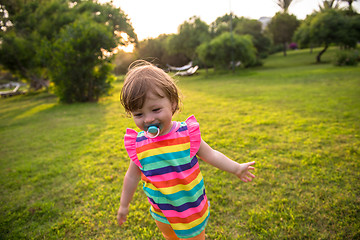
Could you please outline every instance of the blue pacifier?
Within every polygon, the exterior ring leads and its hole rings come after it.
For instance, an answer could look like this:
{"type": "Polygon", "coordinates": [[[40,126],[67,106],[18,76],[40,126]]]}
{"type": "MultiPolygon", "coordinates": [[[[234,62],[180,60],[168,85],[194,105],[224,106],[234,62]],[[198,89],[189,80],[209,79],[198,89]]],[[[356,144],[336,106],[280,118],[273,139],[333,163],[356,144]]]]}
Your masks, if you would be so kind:
{"type": "Polygon", "coordinates": [[[160,132],[160,129],[158,125],[154,124],[152,125],[150,125],[147,130],[147,136],[150,138],[154,138],[158,136],[160,132]]]}

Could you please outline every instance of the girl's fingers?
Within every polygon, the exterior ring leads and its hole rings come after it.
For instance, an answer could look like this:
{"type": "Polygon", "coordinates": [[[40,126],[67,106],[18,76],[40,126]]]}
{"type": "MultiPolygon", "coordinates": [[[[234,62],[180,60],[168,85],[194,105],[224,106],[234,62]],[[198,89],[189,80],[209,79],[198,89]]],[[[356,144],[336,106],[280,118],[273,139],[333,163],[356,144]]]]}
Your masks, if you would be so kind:
{"type": "Polygon", "coordinates": [[[251,173],[248,173],[248,177],[249,176],[253,178],[255,178],[255,175],[251,173]]]}
{"type": "Polygon", "coordinates": [[[251,182],[252,180],[252,178],[249,178],[247,177],[248,182],[251,182]]]}

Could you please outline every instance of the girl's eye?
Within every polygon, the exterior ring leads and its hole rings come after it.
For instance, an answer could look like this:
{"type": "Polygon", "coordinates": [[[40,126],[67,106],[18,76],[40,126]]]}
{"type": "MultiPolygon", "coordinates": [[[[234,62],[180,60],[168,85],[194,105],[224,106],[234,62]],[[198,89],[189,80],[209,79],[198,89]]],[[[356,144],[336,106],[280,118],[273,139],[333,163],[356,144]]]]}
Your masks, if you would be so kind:
{"type": "Polygon", "coordinates": [[[162,109],[159,108],[155,108],[157,109],[153,109],[153,112],[158,112],[162,109]]]}
{"type": "Polygon", "coordinates": [[[132,115],[135,117],[141,117],[143,115],[140,113],[136,113],[132,115]]]}

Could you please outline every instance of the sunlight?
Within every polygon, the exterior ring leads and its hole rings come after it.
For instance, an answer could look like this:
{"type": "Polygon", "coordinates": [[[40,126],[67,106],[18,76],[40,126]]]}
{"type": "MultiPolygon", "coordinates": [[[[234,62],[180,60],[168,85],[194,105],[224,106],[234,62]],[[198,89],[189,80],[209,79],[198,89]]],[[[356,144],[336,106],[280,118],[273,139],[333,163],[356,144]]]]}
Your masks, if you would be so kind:
{"type": "Polygon", "coordinates": [[[130,44],[126,46],[119,46],[118,48],[123,51],[129,53],[133,52],[135,48],[135,45],[134,44],[130,44]]]}
{"type": "Polygon", "coordinates": [[[116,48],[113,50],[117,50],[116,52],[114,51],[112,52],[116,53],[120,50],[121,50],[128,53],[134,51],[135,45],[131,43],[129,44],[128,42],[129,38],[127,34],[125,32],[121,32],[117,34],[121,36],[120,37],[125,41],[122,42],[125,42],[125,45],[120,45],[116,48]]]}
{"type": "Polygon", "coordinates": [[[120,51],[125,51],[123,52],[129,53],[133,52],[135,48],[135,46],[134,44],[129,42],[129,38],[127,34],[128,33],[115,31],[115,35],[119,37],[121,42],[118,46],[112,49],[111,50],[110,52],[105,49],[102,48],[101,50],[103,54],[103,58],[107,58],[112,56],[120,51]]]}
{"type": "Polygon", "coordinates": [[[32,116],[42,111],[48,110],[49,109],[55,106],[55,103],[51,103],[47,104],[48,103],[43,103],[43,104],[36,106],[21,114],[15,117],[16,120],[21,119],[32,116]]]}

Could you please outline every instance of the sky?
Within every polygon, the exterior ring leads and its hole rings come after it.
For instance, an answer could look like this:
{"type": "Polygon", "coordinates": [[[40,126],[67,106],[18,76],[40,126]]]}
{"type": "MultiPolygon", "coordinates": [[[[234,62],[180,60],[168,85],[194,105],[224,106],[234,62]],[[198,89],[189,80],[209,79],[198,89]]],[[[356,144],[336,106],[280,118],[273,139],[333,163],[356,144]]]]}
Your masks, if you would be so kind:
{"type": "MultiPolygon", "coordinates": [[[[114,5],[121,8],[129,17],[137,35],[139,40],[150,38],[155,38],[161,34],[166,33],[166,34],[177,33],[178,26],[193,16],[199,16],[201,20],[209,24],[216,20],[216,18],[231,12],[239,17],[246,17],[252,19],[258,19],[261,17],[270,17],[274,16],[276,12],[280,11],[280,7],[277,5],[275,0],[113,0],[114,5]]],[[[289,13],[296,15],[298,19],[303,19],[314,11],[319,9],[319,4],[323,2],[322,0],[294,0],[289,8],[289,13]]],[[[353,8],[359,12],[360,6],[360,1],[353,2],[353,8]]],[[[99,2],[109,2],[109,0],[99,0],[99,2]]]]}

